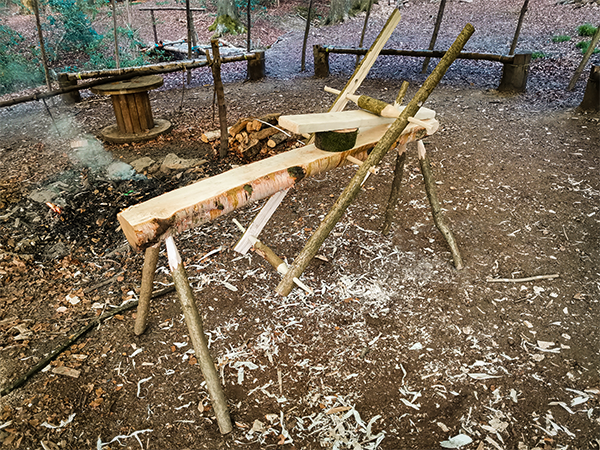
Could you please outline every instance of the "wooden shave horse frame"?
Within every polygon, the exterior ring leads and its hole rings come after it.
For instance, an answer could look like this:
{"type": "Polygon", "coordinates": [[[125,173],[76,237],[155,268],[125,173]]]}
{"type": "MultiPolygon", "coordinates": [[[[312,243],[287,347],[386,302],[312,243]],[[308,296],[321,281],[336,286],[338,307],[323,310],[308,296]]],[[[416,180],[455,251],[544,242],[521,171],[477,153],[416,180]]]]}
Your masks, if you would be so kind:
{"type": "MultiPolygon", "coordinates": [[[[349,162],[364,161],[343,193],[283,278],[276,291],[286,296],[292,288],[287,285],[298,278],[329,232],[355,197],[373,166],[377,165],[385,153],[396,145],[405,150],[407,142],[418,141],[437,130],[438,123],[433,114],[411,121],[461,49],[474,31],[469,23],[445,56],[411,101],[392,124],[382,116],[380,124],[372,123],[358,134],[356,144],[349,150],[334,153],[317,149],[313,144],[243,166],[168,193],[127,209],[117,215],[127,239],[135,250],[146,250],[135,331],[139,335],[145,330],[160,242],[165,239],[171,269],[190,333],[195,336],[194,345],[205,379],[212,389],[210,393],[221,433],[228,433],[232,426],[220,383],[214,372],[214,365],[206,346],[201,320],[187,277],[173,239],[175,234],[214,219],[254,201],[287,189],[306,177],[327,171],[349,162]]],[[[422,142],[419,148],[419,157],[429,199],[433,209],[434,221],[449,243],[457,269],[462,268],[462,261],[452,234],[444,222],[434,188],[422,142]]],[[[354,92],[362,79],[351,89],[352,79],[337,98],[336,104],[346,101],[345,96],[354,92]]],[[[395,11],[388,21],[387,28],[398,11],[395,11]]],[[[355,74],[362,70],[359,65],[355,74]]]]}

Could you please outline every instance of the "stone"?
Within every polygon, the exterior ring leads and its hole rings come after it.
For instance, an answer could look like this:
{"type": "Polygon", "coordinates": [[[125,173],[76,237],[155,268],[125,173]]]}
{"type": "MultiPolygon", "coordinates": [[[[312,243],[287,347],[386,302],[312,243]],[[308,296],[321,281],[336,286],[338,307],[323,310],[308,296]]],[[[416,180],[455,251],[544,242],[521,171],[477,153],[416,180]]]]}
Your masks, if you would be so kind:
{"type": "Polygon", "coordinates": [[[130,164],[136,172],[141,173],[142,173],[155,163],[155,162],[152,158],[148,157],[143,157],[131,162],[130,164]]]}
{"type": "Polygon", "coordinates": [[[179,157],[173,153],[169,153],[165,158],[161,166],[161,171],[166,172],[170,170],[181,170],[190,168],[198,166],[207,162],[206,160],[202,159],[184,159],[179,157]]]}

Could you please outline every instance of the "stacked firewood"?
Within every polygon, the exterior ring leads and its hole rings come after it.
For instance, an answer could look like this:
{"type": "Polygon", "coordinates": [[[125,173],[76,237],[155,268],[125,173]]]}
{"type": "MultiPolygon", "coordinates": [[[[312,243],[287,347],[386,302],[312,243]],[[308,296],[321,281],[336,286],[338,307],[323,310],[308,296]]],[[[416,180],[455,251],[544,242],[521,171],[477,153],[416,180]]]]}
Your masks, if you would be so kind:
{"type": "MultiPolygon", "coordinates": [[[[278,126],[278,119],[281,114],[270,114],[260,118],[244,118],[240,120],[232,126],[228,128],[229,137],[228,138],[230,151],[237,153],[240,157],[246,160],[250,160],[256,157],[260,153],[267,153],[271,150],[278,151],[293,145],[304,137],[295,135],[284,130],[278,126]]],[[[214,141],[220,138],[220,133],[218,130],[213,132],[208,132],[202,135],[202,140],[207,143],[214,141]]]]}

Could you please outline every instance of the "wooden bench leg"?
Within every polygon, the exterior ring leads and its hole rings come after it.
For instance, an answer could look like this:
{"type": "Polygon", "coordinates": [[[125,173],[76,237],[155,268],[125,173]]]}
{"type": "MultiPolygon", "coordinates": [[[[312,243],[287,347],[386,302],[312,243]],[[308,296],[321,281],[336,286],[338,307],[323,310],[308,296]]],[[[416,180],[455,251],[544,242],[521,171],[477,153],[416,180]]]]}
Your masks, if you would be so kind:
{"type": "Polygon", "coordinates": [[[195,352],[196,357],[205,380],[219,428],[222,434],[227,434],[233,429],[225,395],[220,382],[219,377],[209,351],[207,341],[203,329],[202,320],[191,289],[186,272],[172,237],[168,237],[165,241],[169,263],[174,282],[182,307],[185,319],[195,352]]]}
{"type": "Polygon", "coordinates": [[[435,186],[435,182],[431,173],[430,161],[426,153],[425,147],[422,141],[418,141],[418,154],[421,170],[423,177],[427,196],[431,206],[434,223],[446,240],[450,248],[456,269],[461,270],[464,266],[458,247],[451,231],[445,221],[437,195],[435,186]]]}
{"type": "Polygon", "coordinates": [[[147,248],[145,252],[144,264],[142,274],[142,278],[140,294],[137,310],[136,319],[134,327],[134,331],[136,335],[141,335],[145,331],[147,324],[147,318],[149,313],[150,301],[152,294],[154,277],[160,249],[160,244],[155,245],[147,248]]]}
{"type": "Polygon", "coordinates": [[[387,235],[391,227],[395,210],[398,203],[406,157],[406,144],[402,144],[398,149],[398,153],[394,173],[394,177],[392,182],[390,194],[386,208],[384,222],[382,226],[382,234],[387,235]]]}

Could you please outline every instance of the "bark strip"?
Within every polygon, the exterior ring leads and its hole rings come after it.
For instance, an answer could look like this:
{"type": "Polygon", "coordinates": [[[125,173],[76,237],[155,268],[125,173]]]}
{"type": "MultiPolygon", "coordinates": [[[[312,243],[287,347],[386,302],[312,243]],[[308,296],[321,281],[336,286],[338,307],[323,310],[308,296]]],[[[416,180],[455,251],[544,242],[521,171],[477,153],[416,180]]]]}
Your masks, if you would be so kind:
{"type": "Polygon", "coordinates": [[[359,167],[356,173],[316,231],[309,240],[275,290],[281,295],[286,296],[292,291],[294,277],[298,278],[318,251],[324,241],[361,189],[361,185],[370,168],[377,165],[394,144],[404,129],[409,123],[408,119],[416,114],[421,103],[425,102],[475,30],[471,24],[467,24],[444,56],[396,121],[391,126],[369,155],[363,165],[359,167]]]}

